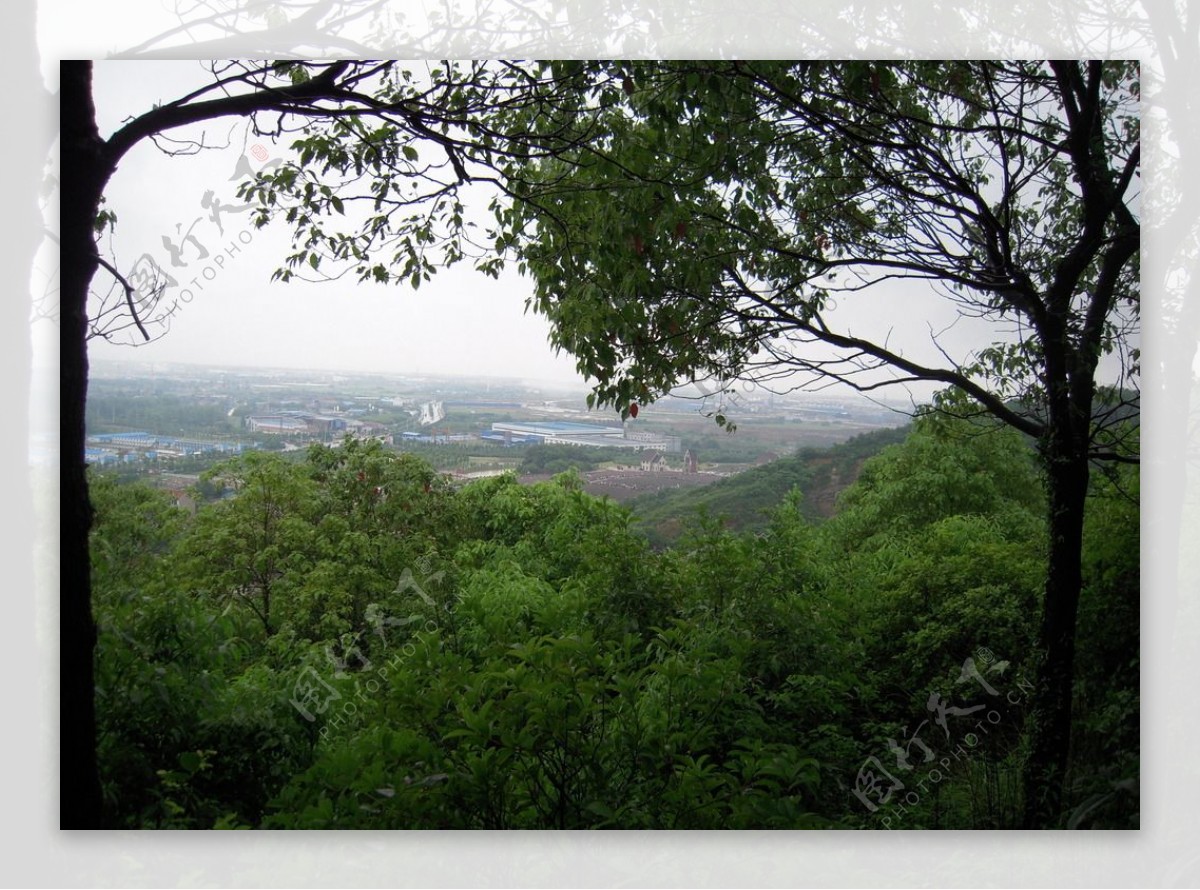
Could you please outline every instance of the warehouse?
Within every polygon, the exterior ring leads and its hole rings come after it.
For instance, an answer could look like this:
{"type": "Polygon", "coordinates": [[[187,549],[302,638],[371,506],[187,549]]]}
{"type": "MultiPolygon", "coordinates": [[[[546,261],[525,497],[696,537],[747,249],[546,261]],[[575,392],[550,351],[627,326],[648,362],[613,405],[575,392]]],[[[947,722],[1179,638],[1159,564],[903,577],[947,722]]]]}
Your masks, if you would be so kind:
{"type": "Polygon", "coordinates": [[[507,435],[513,439],[522,438],[544,444],[561,444],[592,447],[607,447],[679,452],[680,444],[678,437],[659,436],[649,433],[627,434],[625,427],[606,426],[564,421],[549,421],[545,422],[497,422],[492,424],[491,436],[484,434],[490,440],[507,435]]]}
{"type": "Polygon", "coordinates": [[[253,432],[279,434],[290,434],[305,433],[308,427],[303,419],[293,416],[271,415],[267,416],[254,416],[247,418],[246,423],[249,429],[253,432]]]}

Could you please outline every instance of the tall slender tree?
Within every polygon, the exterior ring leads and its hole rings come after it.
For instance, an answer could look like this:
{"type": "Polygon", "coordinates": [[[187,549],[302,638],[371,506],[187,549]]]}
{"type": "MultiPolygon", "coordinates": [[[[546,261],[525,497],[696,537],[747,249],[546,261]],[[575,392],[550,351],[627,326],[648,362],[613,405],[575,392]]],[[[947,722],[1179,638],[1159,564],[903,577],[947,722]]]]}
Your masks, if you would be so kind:
{"type": "Polygon", "coordinates": [[[552,321],[555,344],[577,355],[579,371],[595,379],[594,401],[628,411],[688,378],[786,379],[790,387],[841,383],[862,391],[919,380],[944,386],[935,407],[954,413],[989,412],[1037,441],[1048,487],[1050,542],[1025,788],[1028,826],[1060,825],[1071,728],[1072,672],[1084,510],[1090,472],[1101,461],[1137,461],[1136,448],[1119,422],[1137,409],[1140,221],[1139,72],[1135,62],[1091,62],[821,63],[555,63],[552,72],[578,82],[573,105],[527,121],[528,128],[545,133],[596,133],[581,150],[509,175],[523,200],[497,209],[499,221],[537,283],[532,305],[552,321]],[[989,321],[996,338],[968,356],[930,363],[914,360],[906,346],[851,333],[832,306],[864,292],[890,292],[896,314],[921,310],[905,305],[917,280],[964,315],[989,321]],[[1107,386],[1101,386],[1100,359],[1111,355],[1117,370],[1107,386]]]}
{"type": "MultiPolygon", "coordinates": [[[[131,323],[149,337],[138,311],[163,303],[138,290],[101,252],[96,239],[120,208],[102,207],[105,189],[116,168],[134,146],[167,135],[188,140],[188,126],[221,118],[244,118],[263,138],[279,138],[297,128],[308,128],[308,140],[300,143],[301,166],[289,165],[260,192],[266,218],[276,202],[275,189],[301,188],[309,207],[288,220],[307,227],[308,246],[317,248],[318,216],[344,213],[353,198],[376,206],[354,234],[320,239],[336,258],[356,262],[362,276],[389,279],[398,262],[406,280],[419,281],[435,267],[427,254],[435,240],[451,246],[443,260],[462,256],[452,246],[465,240],[465,224],[457,190],[472,178],[461,146],[449,132],[468,113],[483,117],[484,103],[514,101],[493,79],[504,71],[476,63],[436,71],[421,79],[392,62],[273,63],[211,63],[210,76],[196,90],[132,116],[115,132],[104,137],[97,128],[90,61],[65,61],[61,71],[61,418],[61,768],[60,825],[65,828],[98,827],[102,819],[95,755],[93,658],[95,631],[91,610],[88,534],[93,514],[88,499],[84,443],[88,371],[87,342],[97,320],[89,315],[89,290],[98,275],[114,279],[126,297],[124,321],[100,298],[107,327],[131,323]],[[358,165],[354,173],[327,184],[320,178],[332,170],[342,173],[358,165]],[[371,257],[386,249],[389,257],[371,263],[371,257]]],[[[487,134],[484,154],[503,149],[487,134]]],[[[191,148],[206,148],[201,138],[191,148]]]]}

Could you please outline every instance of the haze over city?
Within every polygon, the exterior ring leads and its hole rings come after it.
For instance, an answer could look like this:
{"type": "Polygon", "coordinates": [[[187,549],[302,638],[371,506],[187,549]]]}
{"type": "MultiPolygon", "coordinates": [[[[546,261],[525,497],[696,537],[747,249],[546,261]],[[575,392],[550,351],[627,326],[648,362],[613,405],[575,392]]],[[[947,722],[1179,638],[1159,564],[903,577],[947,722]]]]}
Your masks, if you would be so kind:
{"type": "MultiPolygon", "coordinates": [[[[509,267],[496,281],[472,270],[469,260],[439,272],[415,292],[409,285],[358,283],[350,273],[335,281],[278,283],[270,279],[290,251],[289,232],[281,224],[255,230],[250,221],[250,207],[235,196],[239,181],[287,156],[289,136],[276,143],[253,134],[244,120],[181,130],[172,142],[138,145],[123,162],[109,187],[107,206],[118,218],[108,245],[117,266],[132,276],[154,263],[172,278],[163,301],[175,306],[165,336],[145,344],[132,328],[109,341],[93,339],[90,352],[96,358],[140,362],[164,362],[376,372],[488,375],[586,387],[570,355],[556,353],[549,343],[550,323],[525,307],[533,285],[509,267]],[[213,147],[194,152],[188,139],[213,147]]],[[[980,320],[960,317],[945,300],[920,283],[897,282],[885,292],[875,288],[846,299],[829,315],[853,333],[883,338],[912,359],[937,364],[945,361],[938,347],[960,360],[997,336],[996,328],[980,320]]],[[[97,63],[94,79],[100,132],[113,132],[130,116],[191,91],[212,77],[198,61],[97,63]]],[[[482,231],[487,227],[489,193],[481,186],[465,192],[464,203],[482,231]]],[[[928,400],[932,386],[914,387],[911,398],[928,400]]],[[[909,400],[904,388],[892,388],[887,397],[909,400]]],[[[165,331],[162,324],[150,328],[156,337],[165,331]]]]}

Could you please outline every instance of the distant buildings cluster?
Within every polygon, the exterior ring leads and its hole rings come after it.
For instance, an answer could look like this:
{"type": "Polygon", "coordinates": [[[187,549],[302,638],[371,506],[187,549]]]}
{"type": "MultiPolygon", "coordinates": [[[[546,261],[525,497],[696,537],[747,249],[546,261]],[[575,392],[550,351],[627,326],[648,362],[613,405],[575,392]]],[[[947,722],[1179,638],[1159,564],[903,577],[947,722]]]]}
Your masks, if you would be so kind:
{"type": "Polygon", "coordinates": [[[475,441],[475,437],[467,434],[443,434],[431,433],[427,434],[408,431],[400,433],[399,442],[409,443],[432,444],[451,444],[475,441]]]}
{"type": "Polygon", "coordinates": [[[494,422],[490,430],[483,432],[480,437],[485,441],[508,445],[535,444],[551,444],[658,451],[676,453],[681,452],[681,443],[678,437],[629,430],[625,427],[606,426],[564,421],[549,421],[545,422],[494,422]]]}
{"type": "Polygon", "coordinates": [[[234,455],[256,447],[249,443],[216,441],[200,439],[163,436],[141,431],[89,435],[85,448],[85,459],[87,463],[100,466],[151,460],[175,459],[183,457],[211,454],[234,455]]]}
{"type": "Polygon", "coordinates": [[[296,410],[288,410],[269,414],[247,416],[245,423],[249,431],[262,434],[308,436],[315,438],[338,438],[346,434],[361,438],[380,438],[391,445],[391,437],[387,427],[381,424],[340,415],[320,414],[296,410]]]}
{"type": "Polygon", "coordinates": [[[639,467],[642,472],[682,472],[688,474],[696,474],[698,470],[697,458],[693,450],[689,449],[684,453],[682,470],[677,470],[671,467],[664,458],[663,452],[657,451],[651,453],[641,459],[639,467]]]}

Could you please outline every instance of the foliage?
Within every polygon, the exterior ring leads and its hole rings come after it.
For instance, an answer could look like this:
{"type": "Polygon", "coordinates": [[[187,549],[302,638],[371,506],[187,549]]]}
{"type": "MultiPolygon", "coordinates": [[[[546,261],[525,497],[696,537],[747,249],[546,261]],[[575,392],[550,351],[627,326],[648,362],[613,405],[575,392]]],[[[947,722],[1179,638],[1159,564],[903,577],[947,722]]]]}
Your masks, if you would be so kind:
{"type": "Polygon", "coordinates": [[[166,493],[141,484],[121,484],[112,477],[96,474],[90,480],[96,525],[91,535],[91,568],[98,587],[113,595],[135,589],[152,573],[155,565],[172,547],[185,525],[185,515],[175,508],[173,501],[166,493]]]}
{"type": "Polygon", "coordinates": [[[1040,522],[1045,509],[1034,454],[1017,433],[991,422],[946,424],[936,417],[919,420],[912,435],[901,445],[891,446],[865,464],[856,485],[844,493],[837,525],[847,547],[870,546],[877,536],[919,534],[931,523],[959,515],[992,516],[1014,506],[1027,521],[1040,522]]]}
{"type": "Polygon", "coordinates": [[[90,433],[121,432],[132,430],[146,430],[167,435],[227,435],[243,432],[241,418],[228,416],[226,406],[220,403],[204,404],[191,397],[169,394],[108,394],[101,392],[89,397],[87,409],[87,426],[90,433]]]}
{"type": "Polygon", "coordinates": [[[1102,332],[1080,307],[1067,322],[1097,351],[1115,349],[1137,301],[1136,222],[1126,207],[1138,158],[1137,75],[1135,66],[1095,64],[1083,70],[1026,63],[564,62],[544,66],[547,81],[574,83],[577,98],[520,120],[536,132],[591,139],[570,151],[510,172],[522,201],[497,210],[500,228],[522,232],[519,255],[538,285],[532,304],[553,322],[555,343],[577,356],[580,370],[596,380],[595,402],[623,408],[651,394],[669,391],[680,376],[730,380],[789,367],[810,377],[877,386],[868,370],[890,364],[906,375],[953,384],[989,409],[1025,426],[1004,400],[1044,392],[1043,351],[1062,348],[1040,313],[1066,285],[1082,294],[1103,278],[1098,310],[1112,319],[1102,332]],[[1031,322],[1027,340],[987,348],[956,368],[923,368],[887,348],[840,331],[831,307],[867,286],[900,276],[937,281],[968,311],[998,320],[1015,313],[1031,322]],[[1120,240],[1104,273],[1099,228],[1120,240]],[[1083,166],[1096,178],[1080,195],[1068,185],[1083,166]],[[809,346],[817,340],[844,350],[845,358],[827,359],[809,346]],[[1085,80],[1091,121],[1072,116],[1085,80]],[[1087,125],[1095,126],[1094,144],[1078,144],[1087,125]],[[1072,255],[1069,278],[1058,261],[1072,255]]]}
{"type": "Polygon", "coordinates": [[[253,629],[229,613],[216,612],[159,582],[142,593],[131,593],[118,599],[106,597],[98,609],[97,682],[99,753],[107,823],[115,827],[212,827],[219,818],[233,818],[252,825],[260,819],[267,801],[306,755],[311,742],[267,666],[253,666],[253,629]]]}
{"type": "MultiPolygon", "coordinates": [[[[83,460],[86,341],[112,308],[86,313],[91,278],[103,265],[94,240],[116,217],[100,207],[109,177],[131,146],[180,127],[231,115],[249,117],[257,134],[293,132],[296,159],[243,185],[260,225],[277,216],[293,226],[294,248],[275,277],[353,272],[359,281],[420,283],[473,251],[476,268],[495,277],[509,256],[536,281],[530,305],[552,321],[553,339],[596,384],[589,401],[630,413],[682,380],[799,377],[872,389],[898,377],[948,384],[936,407],[956,416],[983,410],[1037,439],[1048,486],[1046,533],[965,464],[956,475],[895,475],[905,456],[880,465],[822,546],[864,577],[846,543],[853,532],[884,573],[863,603],[928,595],[949,621],[936,639],[900,635],[904,658],[959,641],[988,608],[1019,609],[1027,600],[1027,565],[1009,579],[997,572],[1016,542],[1048,541],[1037,697],[1025,785],[1027,825],[1059,821],[1069,739],[1084,516],[1091,458],[1133,460],[1111,431],[1127,411],[1095,410],[1099,357],[1115,354],[1121,370],[1114,392],[1137,392],[1139,295],[1140,74],[1135,62],[654,62],[559,61],[536,65],[432,64],[423,77],[388,61],[214,63],[214,83],[128,120],[106,140],[98,136],[86,64],[65,70],[64,246],[82,260],[63,276],[67,564],[87,572],[89,511],[83,460]],[[834,298],[901,278],[931,283],[960,309],[1010,334],[961,359],[926,368],[885,343],[853,335],[833,318],[834,298]],[[497,185],[496,227],[479,242],[462,196],[474,181],[497,185]],[[926,583],[890,585],[886,567],[899,565],[926,583]]],[[[761,709],[741,607],[759,621],[774,611],[745,598],[760,566],[754,543],[701,527],[683,562],[650,558],[628,535],[628,518],[587,503],[573,482],[525,497],[510,480],[460,500],[415,467],[345,450],[346,462],[316,452],[303,468],[258,455],[225,468],[237,497],[205,508],[164,564],[181,588],[137,611],[154,584],[106,594],[133,625],[178,627],[179,658],[204,647],[202,615],[231,603],[257,624],[265,663],[333,639],[353,643],[403,592],[388,585],[418,552],[431,572],[453,550],[463,561],[427,576],[487,600],[493,584],[512,588],[497,618],[464,608],[446,641],[466,660],[501,638],[533,632],[541,614],[569,627],[569,612],[545,604],[567,589],[598,622],[594,636],[534,637],[518,673],[496,689],[515,714],[535,710],[564,726],[550,762],[524,760],[514,817],[580,825],[586,812],[606,819],[588,784],[609,765],[594,756],[608,723],[591,710],[614,640],[633,637],[649,648],[633,658],[648,680],[638,699],[659,702],[648,737],[667,741],[654,802],[676,824],[801,823],[813,764],[792,750],[735,739],[726,711],[757,731],[761,709]],[[589,698],[534,699],[580,677],[589,677],[589,698]],[[682,754],[674,713],[698,751],[682,754]],[[701,710],[674,709],[682,687],[701,710]],[[491,572],[472,589],[469,572],[491,572]]],[[[69,696],[90,704],[90,577],[65,585],[69,696]]],[[[171,812],[211,816],[198,792],[222,748],[196,747],[160,769],[171,812]]],[[[91,708],[80,708],[80,787],[91,809],[91,708]]],[[[1019,641],[1023,626],[1006,615],[1002,638],[1019,641]]],[[[426,608],[452,608],[432,582],[426,608]]],[[[469,761],[494,781],[492,753],[469,761]]],[[[160,287],[142,307],[163,319],[160,287]]],[[[631,788],[654,774],[635,763],[631,788]]],[[[330,816],[328,795],[313,812],[330,816]]]]}
{"type": "MultiPolygon", "coordinates": [[[[921,719],[929,693],[962,697],[955,679],[965,657],[985,647],[1010,664],[1005,680],[1026,674],[1043,571],[1044,526],[1034,454],[1019,437],[978,424],[925,422],[866,462],[833,519],[814,525],[798,489],[780,498],[757,533],[737,532],[703,517],[670,549],[654,553],[636,531],[629,509],[585,494],[577,472],[523,487],[511,473],[453,489],[418,459],[371,442],[312,447],[299,463],[264,454],[246,455],[212,469],[235,493],[188,515],[148,488],[99,481],[95,536],[102,778],[109,824],[127,827],[401,828],[785,828],[880,827],[851,794],[860,764],[921,719]],[[269,622],[262,622],[262,584],[271,587],[269,622]]],[[[1089,589],[1096,611],[1081,639],[1098,667],[1082,674],[1078,806],[1080,824],[1126,824],[1130,795],[1111,787],[1136,769],[1136,671],[1128,634],[1097,619],[1137,592],[1128,544],[1136,510],[1100,484],[1089,524],[1089,589]],[[1110,732],[1121,740],[1123,758],[1111,767],[1100,738],[1110,732]]],[[[912,827],[1012,827],[1019,819],[1020,720],[1009,720],[908,816],[912,827]]],[[[870,444],[848,447],[855,462],[870,444]]]]}
{"type": "Polygon", "coordinates": [[[604,463],[613,460],[614,456],[611,450],[567,445],[533,445],[525,449],[519,469],[520,474],[558,474],[574,468],[583,472],[594,469],[604,463]]]}

